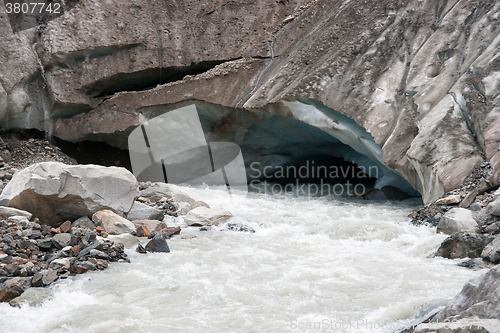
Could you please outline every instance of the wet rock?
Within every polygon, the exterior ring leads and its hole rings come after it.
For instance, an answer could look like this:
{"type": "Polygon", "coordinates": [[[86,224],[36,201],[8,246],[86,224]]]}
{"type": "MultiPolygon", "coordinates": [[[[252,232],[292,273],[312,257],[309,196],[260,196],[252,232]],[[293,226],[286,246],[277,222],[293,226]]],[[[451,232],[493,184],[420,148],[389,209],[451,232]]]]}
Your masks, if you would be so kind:
{"type": "Polygon", "coordinates": [[[170,252],[170,250],[165,239],[160,233],[156,233],[154,237],[149,241],[145,247],[146,250],[150,252],[166,252],[166,253],[170,252]]]}
{"type": "Polygon", "coordinates": [[[7,218],[14,216],[23,216],[27,218],[29,221],[32,217],[32,214],[29,212],[22,210],[10,207],[0,206],[0,216],[7,218]]]}
{"type": "Polygon", "coordinates": [[[452,259],[463,258],[476,258],[481,257],[482,250],[493,240],[493,236],[470,233],[455,233],[444,241],[436,252],[436,256],[452,259]]]}
{"type": "Polygon", "coordinates": [[[59,228],[62,234],[63,233],[69,233],[71,231],[72,223],[69,221],[65,221],[59,228]]]}
{"type": "Polygon", "coordinates": [[[500,236],[497,236],[496,238],[485,247],[481,254],[481,257],[486,260],[494,264],[499,264],[500,262],[500,236]]]}
{"type": "Polygon", "coordinates": [[[136,232],[137,237],[148,237],[150,234],[150,232],[146,226],[138,226],[136,232]]]}
{"type": "Polygon", "coordinates": [[[92,217],[93,222],[97,225],[102,227],[108,234],[113,235],[117,235],[125,233],[130,233],[135,231],[135,227],[133,223],[126,219],[109,210],[102,210],[95,213],[92,217]]]}
{"type": "Polygon", "coordinates": [[[474,270],[480,270],[493,267],[492,266],[492,265],[479,258],[473,258],[463,261],[457,265],[463,267],[468,268],[474,270]]]}
{"type": "Polygon", "coordinates": [[[62,234],[57,234],[52,238],[52,242],[57,249],[62,249],[70,245],[71,243],[71,235],[67,233],[60,233],[62,234]]]}
{"type": "Polygon", "coordinates": [[[31,278],[25,277],[16,277],[9,280],[2,285],[0,291],[0,302],[8,302],[15,298],[19,296],[27,289],[31,287],[31,278]]]}
{"type": "Polygon", "coordinates": [[[130,212],[128,213],[127,218],[132,221],[135,220],[155,220],[162,221],[164,217],[163,211],[147,205],[136,201],[133,206],[130,212]]]}
{"type": "Polygon", "coordinates": [[[189,226],[219,225],[225,223],[232,217],[231,213],[223,209],[219,208],[214,208],[198,207],[188,212],[183,221],[189,226]]]}
{"type": "Polygon", "coordinates": [[[26,304],[30,306],[37,306],[42,304],[46,301],[51,300],[53,296],[53,292],[49,289],[37,287],[33,287],[28,289],[19,296],[10,301],[9,304],[13,307],[20,307],[26,304]]]}
{"type": "Polygon", "coordinates": [[[78,266],[72,265],[69,269],[70,274],[82,274],[86,273],[88,269],[87,268],[82,266],[78,266]]]}
{"type": "Polygon", "coordinates": [[[214,229],[210,226],[204,226],[199,229],[201,231],[211,231],[214,229]]]}
{"type": "Polygon", "coordinates": [[[97,269],[95,264],[94,264],[89,261],[82,261],[84,262],[79,262],[75,265],[78,266],[80,266],[85,268],[90,271],[93,271],[97,269]]]}
{"type": "Polygon", "coordinates": [[[130,210],[135,199],[139,194],[136,178],[125,168],[105,167],[94,165],[70,165],[54,162],[44,162],[35,164],[16,173],[13,178],[4,189],[0,196],[0,204],[36,213],[40,219],[51,224],[56,227],[63,223],[66,219],[73,220],[84,215],[89,216],[102,209],[111,209],[122,215],[130,210]]]}
{"type": "Polygon", "coordinates": [[[235,231],[244,232],[255,233],[255,230],[249,226],[241,223],[237,223],[235,222],[233,223],[228,223],[227,226],[228,230],[235,231]]]}
{"type": "MultiPolygon", "coordinates": [[[[496,319],[500,318],[500,265],[497,265],[483,275],[471,280],[465,285],[460,293],[456,296],[439,312],[432,318],[431,322],[452,322],[456,320],[468,318],[485,319],[496,319]]],[[[472,331],[463,331],[467,333],[472,331]]]]}
{"type": "Polygon", "coordinates": [[[92,249],[89,253],[89,256],[95,258],[109,260],[111,260],[111,258],[109,255],[102,251],[96,249],[92,249]]]}
{"type": "Polygon", "coordinates": [[[88,216],[83,216],[79,218],[72,223],[72,227],[88,228],[92,230],[94,230],[96,227],[94,223],[90,220],[88,216]]]}
{"type": "Polygon", "coordinates": [[[138,244],[136,250],[136,252],[143,254],[146,254],[147,252],[145,248],[140,244],[138,244]]]}
{"type": "Polygon", "coordinates": [[[446,213],[440,220],[437,226],[437,232],[448,234],[452,234],[458,232],[478,232],[479,230],[477,222],[473,219],[472,212],[464,208],[453,208],[446,213]]]}

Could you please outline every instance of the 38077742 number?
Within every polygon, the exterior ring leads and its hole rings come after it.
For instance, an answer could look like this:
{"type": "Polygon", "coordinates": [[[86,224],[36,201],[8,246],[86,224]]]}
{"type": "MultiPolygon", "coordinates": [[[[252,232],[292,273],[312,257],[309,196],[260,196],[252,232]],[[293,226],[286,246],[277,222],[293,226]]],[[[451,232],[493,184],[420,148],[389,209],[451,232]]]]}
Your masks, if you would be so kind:
{"type": "Polygon", "coordinates": [[[60,3],[53,3],[55,4],[50,3],[46,4],[47,3],[12,3],[9,2],[5,3],[7,15],[12,13],[17,14],[21,13],[24,14],[41,14],[47,12],[56,14],[60,14],[60,10],[61,8],[60,3]]]}

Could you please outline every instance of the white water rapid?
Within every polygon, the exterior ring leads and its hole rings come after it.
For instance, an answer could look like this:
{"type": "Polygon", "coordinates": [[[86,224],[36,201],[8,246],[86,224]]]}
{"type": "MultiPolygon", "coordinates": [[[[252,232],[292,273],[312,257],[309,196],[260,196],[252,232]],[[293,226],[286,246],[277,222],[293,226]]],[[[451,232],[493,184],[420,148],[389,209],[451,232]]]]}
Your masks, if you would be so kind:
{"type": "Polygon", "coordinates": [[[187,188],[186,192],[196,199],[203,200],[213,207],[224,207],[240,220],[254,228],[257,233],[246,233],[230,231],[202,232],[195,228],[185,228],[168,242],[172,253],[142,255],[129,248],[130,263],[113,263],[107,270],[89,273],[59,281],[52,285],[53,297],[41,306],[14,308],[5,303],[0,304],[0,332],[281,332],[395,332],[397,328],[413,323],[413,318],[441,305],[460,291],[465,282],[477,273],[456,265],[457,261],[430,257],[447,236],[436,234],[435,228],[410,226],[406,216],[419,205],[416,201],[394,202],[369,202],[343,198],[325,197],[318,198],[273,196],[252,193],[247,197],[236,194],[230,200],[221,189],[201,189],[187,188]],[[192,234],[198,237],[184,240],[179,236],[192,234]]]}

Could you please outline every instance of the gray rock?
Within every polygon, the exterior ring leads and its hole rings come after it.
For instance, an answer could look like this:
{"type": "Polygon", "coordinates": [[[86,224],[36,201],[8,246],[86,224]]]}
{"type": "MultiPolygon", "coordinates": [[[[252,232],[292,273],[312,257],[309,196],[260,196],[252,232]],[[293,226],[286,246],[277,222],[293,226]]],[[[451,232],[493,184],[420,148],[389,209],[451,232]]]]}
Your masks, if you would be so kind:
{"type": "Polygon", "coordinates": [[[165,197],[172,200],[174,202],[184,202],[192,204],[196,201],[183,191],[177,186],[173,184],[159,183],[152,183],[149,187],[141,191],[140,192],[140,196],[148,199],[154,202],[158,201],[165,197]]]}
{"type": "Polygon", "coordinates": [[[440,220],[437,226],[437,232],[445,233],[450,235],[457,232],[478,232],[479,230],[477,222],[474,219],[470,210],[463,208],[453,208],[446,213],[440,220]]]}
{"type": "Polygon", "coordinates": [[[481,319],[496,319],[500,318],[500,265],[497,265],[482,276],[473,279],[466,284],[460,293],[447,304],[444,309],[437,313],[432,320],[432,322],[466,318],[471,318],[475,317],[481,319]]]}
{"type": "Polygon", "coordinates": [[[500,236],[497,236],[493,241],[486,246],[482,252],[481,257],[486,260],[490,262],[495,264],[499,264],[500,262],[500,236]]]}
{"type": "Polygon", "coordinates": [[[54,246],[54,243],[52,241],[52,237],[48,237],[43,239],[38,239],[37,242],[37,246],[42,249],[46,249],[45,250],[49,249],[54,246]]]}
{"type": "Polygon", "coordinates": [[[8,303],[14,307],[20,307],[25,304],[27,304],[30,306],[37,306],[42,304],[46,301],[51,300],[53,296],[52,290],[46,288],[35,287],[27,289],[22,295],[15,298],[8,303]]]}
{"type": "Polygon", "coordinates": [[[166,252],[166,253],[170,252],[170,250],[165,239],[160,233],[156,233],[154,237],[149,241],[145,247],[146,250],[150,252],[166,252]]]}
{"type": "Polygon", "coordinates": [[[32,217],[32,215],[30,212],[14,208],[10,207],[0,206],[0,216],[7,218],[14,216],[23,216],[27,218],[29,221],[32,217]]]}
{"type": "Polygon", "coordinates": [[[480,257],[483,250],[493,239],[493,236],[471,233],[455,233],[443,241],[440,247],[436,252],[436,256],[439,256],[451,259],[464,258],[475,258],[480,257]]]}
{"type": "Polygon", "coordinates": [[[138,244],[136,250],[136,252],[143,254],[146,254],[147,252],[145,248],[140,244],[138,244]]]}
{"type": "Polygon", "coordinates": [[[10,279],[3,284],[0,289],[0,302],[8,302],[15,298],[19,296],[26,290],[31,287],[31,277],[16,277],[11,279],[10,279]]]}
{"type": "Polygon", "coordinates": [[[111,260],[111,257],[107,254],[106,253],[96,249],[92,249],[89,253],[89,256],[95,258],[100,259],[111,260]]]}
{"type": "Polygon", "coordinates": [[[52,241],[54,245],[57,249],[62,249],[71,244],[71,235],[67,233],[61,233],[53,236],[52,241]]]}
{"type": "MultiPolygon", "coordinates": [[[[96,270],[96,266],[92,263],[88,261],[85,261],[76,263],[74,264],[80,266],[87,268],[86,269],[91,271],[96,270]]],[[[93,250],[96,251],[98,250],[93,250]]]]}
{"type": "Polygon", "coordinates": [[[96,227],[94,223],[92,222],[88,216],[83,216],[79,218],[72,223],[72,227],[87,228],[94,230],[96,227]]]}
{"type": "Polygon", "coordinates": [[[436,200],[436,202],[435,203],[439,205],[446,205],[457,204],[461,202],[461,196],[459,195],[450,195],[443,198],[436,200]]]}
{"type": "Polygon", "coordinates": [[[73,220],[82,216],[89,216],[102,209],[111,209],[118,213],[123,215],[130,210],[135,199],[139,195],[137,182],[134,176],[127,170],[123,168],[98,166],[94,165],[68,165],[57,162],[41,162],[17,172],[0,195],[0,204],[34,212],[42,221],[49,221],[55,228],[68,219],[73,220]]]}
{"type": "Polygon", "coordinates": [[[497,197],[495,200],[488,205],[488,208],[491,214],[495,216],[500,216],[500,197],[497,197]]]}
{"type": "Polygon", "coordinates": [[[135,201],[133,206],[130,212],[128,213],[127,218],[132,221],[135,220],[154,220],[163,221],[164,215],[162,211],[156,208],[147,205],[137,201],[135,201]]]}
{"type": "Polygon", "coordinates": [[[227,226],[228,230],[235,231],[244,232],[255,233],[255,230],[249,226],[241,223],[233,223],[229,222],[231,223],[227,223],[227,226]]]}
{"type": "Polygon", "coordinates": [[[198,207],[188,212],[183,221],[189,226],[198,226],[215,225],[219,225],[227,222],[232,216],[232,214],[226,210],[219,208],[214,208],[198,207]]]}
{"type": "Polygon", "coordinates": [[[95,213],[92,217],[92,219],[96,225],[104,227],[102,228],[111,235],[117,235],[125,233],[130,233],[135,231],[135,225],[131,222],[125,218],[124,218],[109,210],[102,210],[95,213]]]}
{"type": "Polygon", "coordinates": [[[482,208],[480,204],[478,203],[472,203],[474,204],[470,205],[468,209],[472,211],[480,211],[482,208]]]}
{"type": "Polygon", "coordinates": [[[87,230],[82,240],[84,243],[88,245],[92,243],[96,240],[96,236],[97,236],[95,232],[90,230],[87,230]]]}
{"type": "Polygon", "coordinates": [[[89,254],[92,251],[90,250],[101,248],[104,244],[105,243],[101,240],[97,240],[89,246],[79,252],[78,257],[82,257],[89,254]]]}

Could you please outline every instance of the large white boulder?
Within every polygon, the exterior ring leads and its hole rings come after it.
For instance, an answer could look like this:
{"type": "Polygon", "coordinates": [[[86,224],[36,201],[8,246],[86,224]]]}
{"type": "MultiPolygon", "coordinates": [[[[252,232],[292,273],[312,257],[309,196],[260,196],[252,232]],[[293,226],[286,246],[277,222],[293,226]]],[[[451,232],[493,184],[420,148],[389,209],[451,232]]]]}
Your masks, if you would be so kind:
{"type": "Polygon", "coordinates": [[[478,232],[479,230],[477,222],[474,219],[470,210],[462,208],[453,208],[446,213],[440,220],[437,226],[437,232],[441,232],[450,235],[456,232],[478,232]]]}
{"type": "Polygon", "coordinates": [[[133,174],[124,168],[112,167],[106,167],[95,165],[68,165],[57,162],[44,162],[35,164],[16,173],[0,195],[0,205],[13,207],[30,212],[44,222],[53,226],[58,226],[67,219],[74,220],[82,216],[91,216],[99,210],[107,209],[111,210],[124,217],[130,210],[135,200],[139,195],[138,184],[133,174]]]}
{"type": "Polygon", "coordinates": [[[184,222],[189,226],[219,225],[224,223],[228,221],[232,216],[230,212],[221,208],[209,208],[201,206],[189,211],[185,217],[184,222]]]}
{"type": "Polygon", "coordinates": [[[125,218],[124,218],[109,210],[101,210],[92,215],[92,221],[96,224],[94,225],[100,226],[105,229],[106,232],[111,235],[117,235],[135,232],[136,228],[134,224],[125,218]]]}

